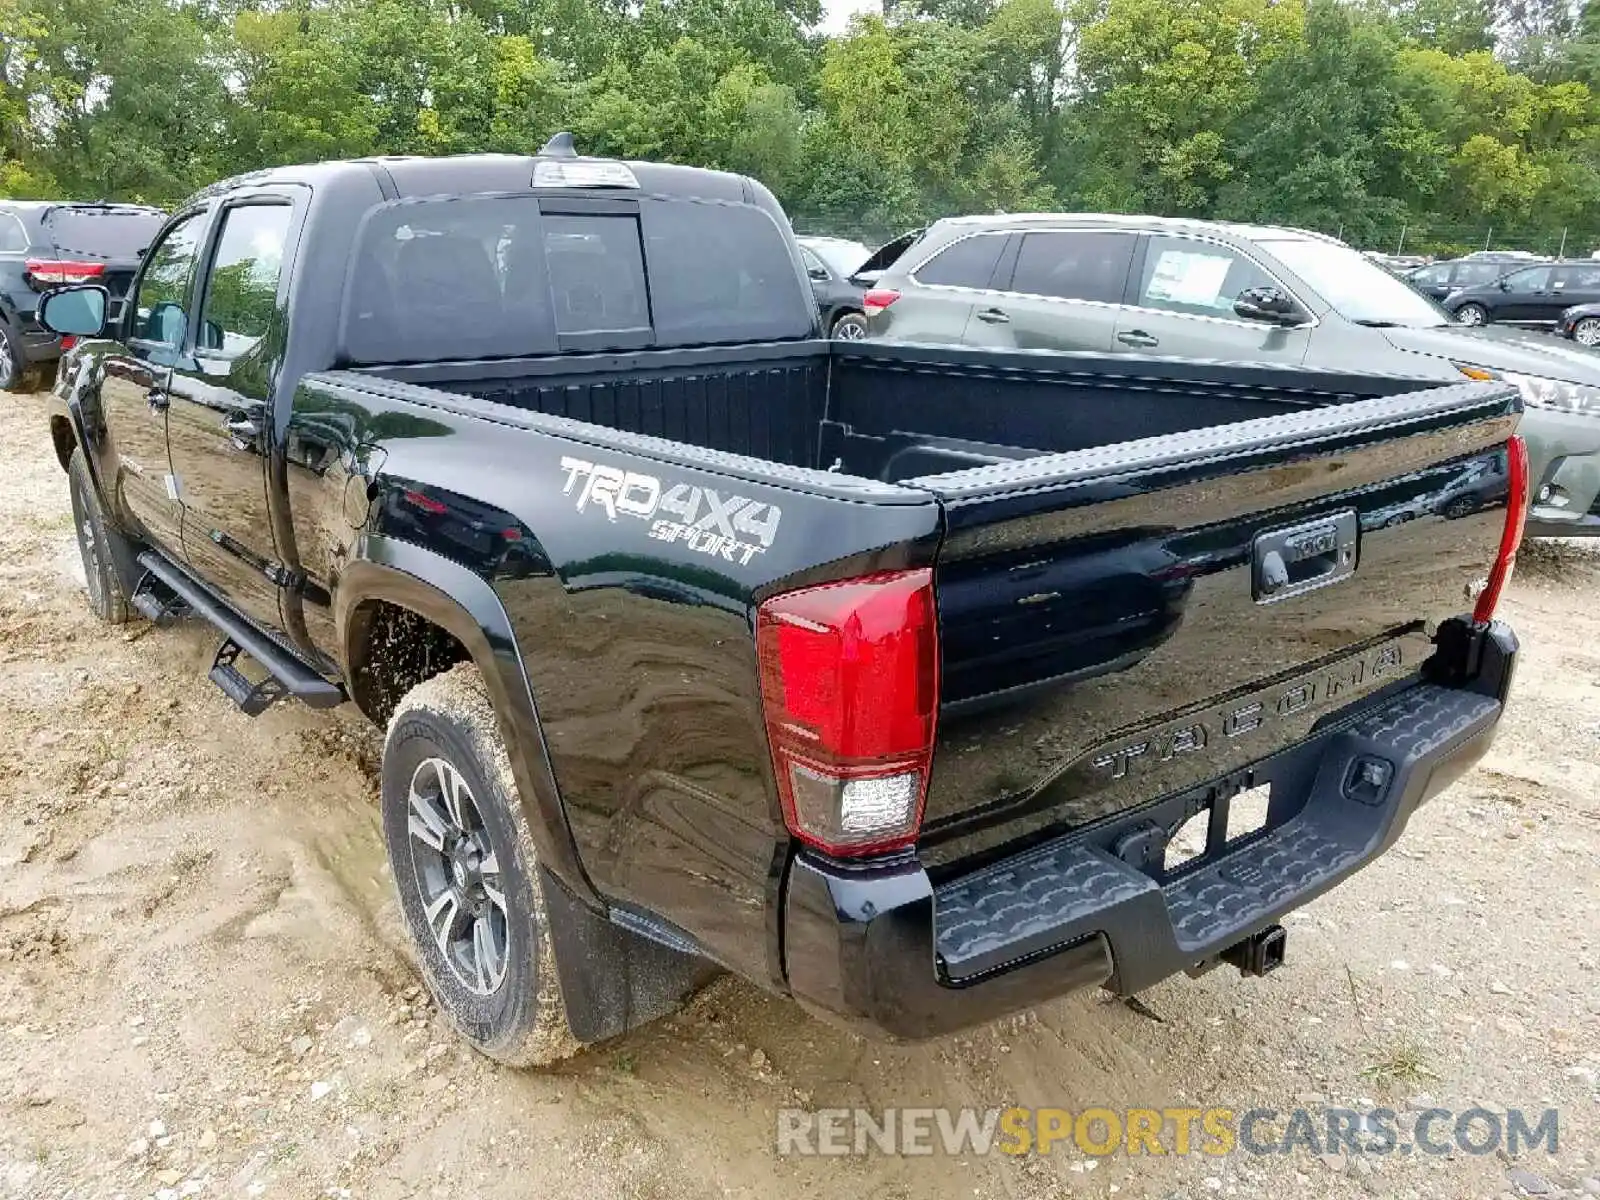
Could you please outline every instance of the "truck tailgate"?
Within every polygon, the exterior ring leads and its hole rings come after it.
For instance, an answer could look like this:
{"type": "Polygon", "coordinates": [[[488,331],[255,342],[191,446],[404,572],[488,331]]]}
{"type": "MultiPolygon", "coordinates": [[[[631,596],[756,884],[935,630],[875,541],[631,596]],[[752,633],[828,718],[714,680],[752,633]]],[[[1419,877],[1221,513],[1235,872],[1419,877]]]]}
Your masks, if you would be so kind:
{"type": "Polygon", "coordinates": [[[1499,384],[1462,384],[907,481],[940,497],[947,525],[935,572],[941,658],[938,734],[920,842],[920,858],[936,876],[1029,840],[1042,839],[1227,776],[1310,735],[1320,720],[1381,689],[1416,678],[1437,622],[1472,609],[1473,586],[1487,575],[1500,541],[1509,491],[1506,444],[1521,410],[1514,391],[1499,384]]]}

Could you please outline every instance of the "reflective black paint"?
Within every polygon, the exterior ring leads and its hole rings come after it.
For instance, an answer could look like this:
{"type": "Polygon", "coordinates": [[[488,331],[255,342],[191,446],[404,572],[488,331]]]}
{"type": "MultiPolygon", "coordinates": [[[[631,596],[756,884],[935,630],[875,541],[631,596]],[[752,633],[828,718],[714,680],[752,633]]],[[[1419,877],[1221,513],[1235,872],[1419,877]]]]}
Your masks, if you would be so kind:
{"type": "MultiPolygon", "coordinates": [[[[777,807],[761,717],[751,613],[771,592],[897,566],[936,566],[946,687],[919,869],[949,875],[1004,848],[1093,820],[1272,752],[1324,715],[1310,708],[1215,755],[1169,756],[1158,771],[1106,776],[1093,762],[1193,714],[1397,638],[1409,671],[1429,654],[1425,623],[1466,609],[1465,587],[1491,561],[1506,497],[1497,456],[1518,410],[1510,390],[1487,387],[1435,418],[1222,457],[1187,450],[1170,463],[1059,479],[1048,455],[1410,391],[1414,381],[1202,363],[820,342],[335,372],[347,251],[362,214],[383,196],[381,169],[310,168],[248,181],[247,192],[295,201],[294,252],[258,369],[208,373],[197,359],[182,367],[197,406],[178,423],[141,409],[154,382],[115,336],[86,343],[59,394],[120,522],[217,583],[258,623],[361,696],[353,673],[378,600],[414,611],[450,632],[484,670],[509,737],[513,768],[547,867],[581,899],[657,912],[720,963],[776,989],[787,987],[780,923],[792,850],[777,807]],[[1353,506],[1361,516],[1361,562],[1351,580],[1268,607],[1253,603],[1248,553],[1259,532],[1353,506]],[[172,462],[229,464],[189,513],[150,490],[173,429],[172,462]],[[212,427],[251,402],[269,402],[260,439],[234,453],[212,427]],[[960,471],[1015,463],[1015,475],[978,487],[960,471]]],[[[1091,982],[1104,966],[1100,952],[1085,954],[1073,979],[1091,982]]],[[[205,221],[233,192],[199,198],[205,221]]]]}

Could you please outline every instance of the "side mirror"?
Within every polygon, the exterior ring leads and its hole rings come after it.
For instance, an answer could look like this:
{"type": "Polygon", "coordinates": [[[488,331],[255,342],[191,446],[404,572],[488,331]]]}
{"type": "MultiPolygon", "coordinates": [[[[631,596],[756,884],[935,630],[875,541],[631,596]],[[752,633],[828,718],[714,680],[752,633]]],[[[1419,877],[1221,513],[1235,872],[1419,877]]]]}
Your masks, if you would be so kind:
{"type": "Polygon", "coordinates": [[[1287,327],[1297,326],[1306,323],[1306,315],[1294,300],[1276,287],[1264,286],[1244,290],[1238,295],[1233,306],[1235,314],[1248,320],[1256,320],[1287,327]]]}
{"type": "Polygon", "coordinates": [[[1498,281],[1499,290],[1503,292],[1511,292],[1511,285],[1508,279],[1502,279],[1498,281]]]}
{"type": "Polygon", "coordinates": [[[830,278],[829,274],[824,267],[809,267],[807,272],[810,279],[821,282],[826,282],[830,278]]]}
{"type": "Polygon", "coordinates": [[[110,295],[105,287],[97,285],[75,285],[48,291],[39,301],[35,319],[47,329],[59,335],[81,337],[98,337],[104,332],[110,295]]]}

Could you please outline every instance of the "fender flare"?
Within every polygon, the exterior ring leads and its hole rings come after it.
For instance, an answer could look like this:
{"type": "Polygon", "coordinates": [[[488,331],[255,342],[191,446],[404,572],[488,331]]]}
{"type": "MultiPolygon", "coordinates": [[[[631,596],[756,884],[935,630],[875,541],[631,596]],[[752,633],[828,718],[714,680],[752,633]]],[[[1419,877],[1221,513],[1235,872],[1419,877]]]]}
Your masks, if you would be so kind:
{"type": "Polygon", "coordinates": [[[605,908],[584,869],[558,789],[527,673],[507,614],[490,584],[462,565],[417,545],[380,535],[361,534],[352,548],[352,559],[340,573],[333,594],[333,619],[337,634],[340,665],[349,681],[356,632],[353,615],[364,602],[384,601],[412,611],[451,633],[464,647],[483,675],[505,740],[515,783],[542,864],[578,899],[596,910],[605,908]]]}

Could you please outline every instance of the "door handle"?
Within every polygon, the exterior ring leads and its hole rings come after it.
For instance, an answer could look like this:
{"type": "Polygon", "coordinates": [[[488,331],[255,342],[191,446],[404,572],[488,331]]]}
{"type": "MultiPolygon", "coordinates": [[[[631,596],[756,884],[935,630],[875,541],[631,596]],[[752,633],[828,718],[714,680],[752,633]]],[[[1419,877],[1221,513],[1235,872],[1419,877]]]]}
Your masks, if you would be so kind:
{"type": "Polygon", "coordinates": [[[977,313],[977,319],[992,324],[1002,324],[1011,322],[1008,314],[997,308],[988,308],[977,313]]]}
{"type": "Polygon", "coordinates": [[[1138,330],[1120,332],[1116,335],[1119,342],[1129,346],[1144,348],[1151,348],[1159,345],[1159,339],[1145,331],[1138,330]]]}
{"type": "Polygon", "coordinates": [[[170,394],[163,388],[158,386],[150,388],[146,395],[150,409],[154,412],[164,412],[170,407],[170,394]]]}

